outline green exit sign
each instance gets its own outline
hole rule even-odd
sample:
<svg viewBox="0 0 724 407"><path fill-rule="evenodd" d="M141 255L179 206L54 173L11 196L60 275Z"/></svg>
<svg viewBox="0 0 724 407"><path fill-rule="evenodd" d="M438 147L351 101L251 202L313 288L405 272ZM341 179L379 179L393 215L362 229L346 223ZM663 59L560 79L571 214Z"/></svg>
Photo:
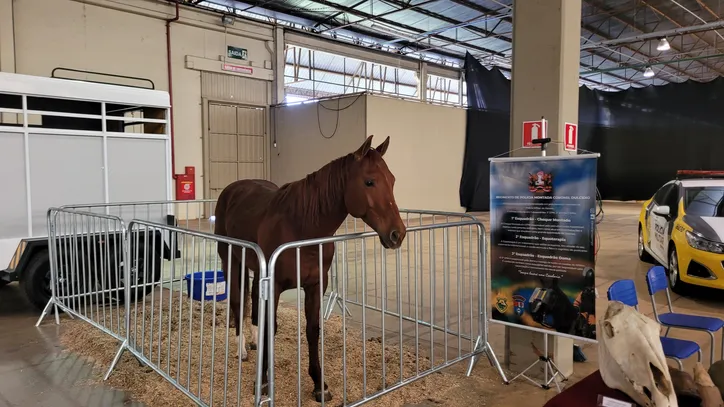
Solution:
<svg viewBox="0 0 724 407"><path fill-rule="evenodd" d="M247 54L247 49L231 46L227 46L227 57L230 58L242 60L247 60L248 52Z"/></svg>

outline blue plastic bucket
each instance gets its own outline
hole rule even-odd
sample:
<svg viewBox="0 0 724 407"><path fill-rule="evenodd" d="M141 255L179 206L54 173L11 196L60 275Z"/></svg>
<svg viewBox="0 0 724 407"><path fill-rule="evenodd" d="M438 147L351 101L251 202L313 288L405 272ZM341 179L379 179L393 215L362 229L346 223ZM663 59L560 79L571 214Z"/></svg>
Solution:
<svg viewBox="0 0 724 407"><path fill-rule="evenodd" d="M203 294L204 301L213 301L215 296L216 301L224 301L227 297L227 293L226 284L222 270L218 270L216 271L212 271L196 272L192 275L188 273L185 277L187 288L187 296L190 292L190 296L196 301L200 301ZM216 284L213 282L216 274ZM193 288L191 285L192 279L193 277Z"/></svg>

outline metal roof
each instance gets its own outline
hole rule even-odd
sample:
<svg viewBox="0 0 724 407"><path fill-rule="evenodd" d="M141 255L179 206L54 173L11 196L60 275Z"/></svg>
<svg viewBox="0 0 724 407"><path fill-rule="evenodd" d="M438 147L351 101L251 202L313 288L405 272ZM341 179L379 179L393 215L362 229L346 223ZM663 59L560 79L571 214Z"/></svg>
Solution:
<svg viewBox="0 0 724 407"><path fill-rule="evenodd" d="M252 17L252 13L277 23L291 22L319 35L447 65L460 66L466 52L470 52L485 65L509 69L512 50L512 0L246 0L184 0L188 3ZM724 74L724 7L721 0L583 0L581 32L581 85L612 90L690 80L705 82ZM666 51L657 50L660 39L666 37L671 47ZM655 71L655 77L645 77L643 73L649 67Z"/></svg>

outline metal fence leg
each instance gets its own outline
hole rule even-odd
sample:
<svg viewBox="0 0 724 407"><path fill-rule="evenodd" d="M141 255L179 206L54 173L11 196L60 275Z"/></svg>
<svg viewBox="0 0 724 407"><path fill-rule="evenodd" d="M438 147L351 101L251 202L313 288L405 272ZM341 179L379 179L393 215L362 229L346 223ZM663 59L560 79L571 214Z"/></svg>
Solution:
<svg viewBox="0 0 724 407"><path fill-rule="evenodd" d="M41 323L47 314L52 304L55 314L56 324L59 324L59 317L56 303L55 302L55 296L51 296L50 300L48 301L35 325L37 327L39 327ZM51 285L53 284L51 280Z"/></svg>
<svg viewBox="0 0 724 407"><path fill-rule="evenodd" d="M108 380L108 379L118 362L119 362L122 355L124 351L128 346L128 339L124 340L116 354L108 370L103 379L104 381Z"/></svg>
<svg viewBox="0 0 724 407"><path fill-rule="evenodd" d="M344 302L344 300L338 293L338 277L336 267L336 262L331 265L331 288L325 308L323 316L326 321L331 317L335 305L337 305L341 311L349 316L352 316L351 312Z"/></svg>
<svg viewBox="0 0 724 407"><path fill-rule="evenodd" d="M57 268L55 261L57 257L55 253L56 248L55 241L55 228L53 222L51 222L51 218L54 213L53 209L49 209L47 217L47 222L49 246L49 257L51 272L51 279L50 283L51 291L51 297L42 312L35 326L39 327L44 318L47 314L52 303L54 309L56 324L60 324L57 304L56 299Z"/></svg>

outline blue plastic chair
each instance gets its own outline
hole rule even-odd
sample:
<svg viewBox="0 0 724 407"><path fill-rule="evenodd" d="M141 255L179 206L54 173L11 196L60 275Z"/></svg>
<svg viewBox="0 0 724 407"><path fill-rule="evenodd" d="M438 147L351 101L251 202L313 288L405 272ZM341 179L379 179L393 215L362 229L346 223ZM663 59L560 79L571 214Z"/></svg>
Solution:
<svg viewBox="0 0 724 407"><path fill-rule="evenodd" d="M660 338L665 357L670 358L676 361L680 370L684 370L682 360L686 359L697 352L699 363L702 359L702 351L700 347L697 343L692 341L666 337L664 336ZM608 289L607 296L609 301L619 301L626 305L633 307L638 311L638 300L635 287L633 280L627 279L623 279L614 282Z"/></svg>
<svg viewBox="0 0 724 407"><path fill-rule="evenodd" d="M708 332L711 338L711 350L710 363L714 364L714 344L715 338L714 333L720 330L724 325L724 320L719 318L702 316L689 314L675 313L673 309L668 286L667 274L663 266L659 265L650 268L646 275L646 280L654 311L654 315L658 323L667 328L666 332L663 336L667 336L670 328L678 328ZM669 312L660 314L656 310L655 294L660 291L665 291L666 295ZM724 335L721 346L722 348L722 355L724 359Z"/></svg>

